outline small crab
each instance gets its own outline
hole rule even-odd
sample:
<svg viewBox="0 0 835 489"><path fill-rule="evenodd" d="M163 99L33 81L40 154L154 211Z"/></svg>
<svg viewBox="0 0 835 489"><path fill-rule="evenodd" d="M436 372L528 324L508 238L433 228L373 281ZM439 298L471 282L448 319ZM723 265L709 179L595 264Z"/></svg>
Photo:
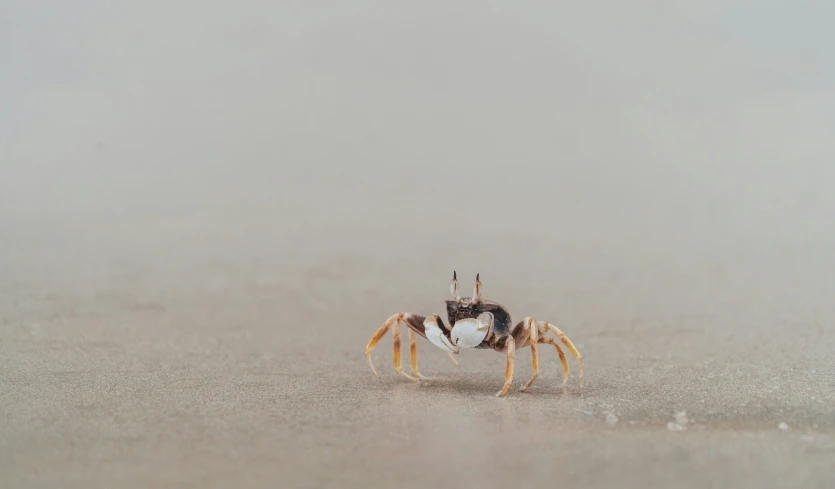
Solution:
<svg viewBox="0 0 835 489"><path fill-rule="evenodd" d="M452 355L459 353L460 348L492 349L507 356L505 383L496 395L501 398L506 395L512 382L515 350L530 346L532 353L533 376L519 391L525 391L537 378L539 373L537 344L549 344L555 347L560 358L564 377L562 387L566 385L570 372L566 357L556 338L545 335L550 331L570 350L579 365L581 387L583 383L583 369L582 356L564 333L554 325L546 321L538 321L531 317L526 317L514 327L509 313L505 307L495 302L482 299L482 284L477 273L472 297L460 298L456 271L454 272L449 291L454 300L445 300L450 328L437 313L427 317L405 312L394 314L374 333L366 347L367 358L373 372L379 377L371 359L371 352L389 329L393 329L394 357L394 367L396 372L414 381L424 378L417 370L417 349L416 334L426 338L441 350L446 351L453 362L457 363ZM409 328L411 376L401 367L401 349L399 325L404 322Z"/></svg>

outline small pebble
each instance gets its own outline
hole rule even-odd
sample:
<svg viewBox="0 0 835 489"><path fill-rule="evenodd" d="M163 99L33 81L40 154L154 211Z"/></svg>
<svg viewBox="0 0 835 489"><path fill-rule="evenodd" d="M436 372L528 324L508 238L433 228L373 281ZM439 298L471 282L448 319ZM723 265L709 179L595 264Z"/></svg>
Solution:
<svg viewBox="0 0 835 489"><path fill-rule="evenodd" d="M686 411L681 411L675 415L675 422L681 425L687 425L689 420L687 416Z"/></svg>
<svg viewBox="0 0 835 489"><path fill-rule="evenodd" d="M667 429L670 431L682 431L686 430L686 427L674 422L669 422L667 425Z"/></svg>
<svg viewBox="0 0 835 489"><path fill-rule="evenodd" d="M781 422L778 424L778 428L783 431L788 430L789 426L785 422Z"/></svg>
<svg viewBox="0 0 835 489"><path fill-rule="evenodd" d="M617 424L619 420L619 419L616 415L612 413L608 413L606 416L606 421L608 425L613 426Z"/></svg>

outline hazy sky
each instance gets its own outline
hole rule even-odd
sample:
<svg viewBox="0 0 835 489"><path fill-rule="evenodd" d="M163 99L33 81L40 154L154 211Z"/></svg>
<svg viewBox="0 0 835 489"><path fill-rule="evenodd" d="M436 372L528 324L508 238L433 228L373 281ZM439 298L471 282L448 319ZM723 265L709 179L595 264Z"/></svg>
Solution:
<svg viewBox="0 0 835 489"><path fill-rule="evenodd" d="M0 224L44 218L71 220L81 215L123 216L241 209L312 220L344 218L366 223L368 209L384 207L382 222L411 222L420 227L451 212L472 209L533 224L558 216L640 231L695 223L703 234L763 233L773 239L835 241L829 227L835 214L835 149L835 68L832 2L612 2L581 5L575 2L346 2L26 2L5 0L0 9Z"/></svg>

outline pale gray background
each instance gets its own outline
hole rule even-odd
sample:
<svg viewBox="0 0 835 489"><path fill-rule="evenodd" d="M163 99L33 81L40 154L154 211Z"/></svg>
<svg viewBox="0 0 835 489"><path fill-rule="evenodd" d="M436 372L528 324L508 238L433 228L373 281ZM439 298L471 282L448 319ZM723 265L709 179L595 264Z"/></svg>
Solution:
<svg viewBox="0 0 835 489"><path fill-rule="evenodd" d="M835 65L832 2L486 2L121 2L0 1L0 484L4 487L674 487L835 487L835 251ZM586 390L573 377L564 393L555 352L543 349L541 377L527 394L516 391L530 374L530 353L520 351L514 388L506 399L493 398L503 379L504 359L494 352L465 351L458 369L424 339L420 345L422 371L435 380L415 385L392 373L390 335L373 354L381 379L374 378L362 353L369 337L391 313L441 313L453 268L467 293L478 271L487 297L507 304L517 321L528 314L558 323L580 347L586 359ZM682 409L690 420L683 432L666 428Z"/></svg>

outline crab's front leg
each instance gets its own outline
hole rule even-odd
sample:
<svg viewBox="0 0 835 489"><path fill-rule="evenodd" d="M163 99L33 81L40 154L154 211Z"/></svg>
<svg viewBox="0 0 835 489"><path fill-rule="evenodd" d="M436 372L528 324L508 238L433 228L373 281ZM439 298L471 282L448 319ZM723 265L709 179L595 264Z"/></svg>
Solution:
<svg viewBox="0 0 835 489"><path fill-rule="evenodd" d="M497 397L504 397L507 393L511 385L513 376L514 367L515 345L515 341L512 336L508 336L506 346L506 356L507 360L506 369L506 379L501 391L496 394Z"/></svg>
<svg viewBox="0 0 835 489"><path fill-rule="evenodd" d="M401 350L400 327L400 321L398 320L392 325L393 337L393 362L395 371L409 379L415 381L419 381L419 378L408 374L403 370L401 362Z"/></svg>
<svg viewBox="0 0 835 489"><path fill-rule="evenodd" d="M450 343L448 338L449 330L437 314L426 318L416 314L403 312L392 315L384 323L373 335L366 346L366 353L369 364L375 375L379 377L371 359L371 353L379 341L387 333L389 329L393 329L393 364L396 372L412 380L416 381L423 377L417 370L417 353L416 334L425 337L441 349L448 352L452 361L457 364L451 353L458 353L458 349ZM415 377L409 375L403 371L401 363L401 348L399 327L401 322L406 324L409 328L410 346L410 363L412 372Z"/></svg>

